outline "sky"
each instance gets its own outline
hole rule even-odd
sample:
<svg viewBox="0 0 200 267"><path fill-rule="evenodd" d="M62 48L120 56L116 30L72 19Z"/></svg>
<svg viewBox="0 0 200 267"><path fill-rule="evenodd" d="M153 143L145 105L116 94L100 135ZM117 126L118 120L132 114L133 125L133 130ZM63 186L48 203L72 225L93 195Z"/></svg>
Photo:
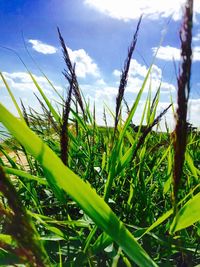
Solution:
<svg viewBox="0 0 200 267"><path fill-rule="evenodd" d="M133 121L135 124L139 124L147 96L150 84L153 96L161 83L160 101L158 107L158 114L169 105L171 98L176 102L177 86L176 73L180 63L180 46L179 33L185 0L170 0L166 1L156 0L47 0L14 0L10 1L0 0L0 69L17 100L21 99L26 107L30 106L38 111L39 105L34 94L38 94L37 89L31 81L26 69L15 53L8 49L16 50L51 101L57 106L60 99L55 94L40 71L38 65L55 86L60 94L67 91L68 86L62 72L65 68L57 32L57 25L65 40L72 62L76 62L76 72L82 92L91 105L95 103L97 122L103 126L103 112L104 106L108 114L115 110L115 101L120 79L120 73L123 68L128 49L137 25L140 15L144 14L138 36L138 41L131 62L128 83L125 94L125 99L131 107L141 87L150 65L153 64L151 76L146 86ZM200 79L199 75L200 63L200 0L194 0L193 51L193 59L188 119L191 123L198 127L200 126ZM12 102L2 81L0 79L0 101L12 112L17 115ZM171 109L164 118L172 131L174 126L174 117ZM112 116L108 115L108 123L114 125ZM156 58L153 63L154 54L160 45Z"/></svg>

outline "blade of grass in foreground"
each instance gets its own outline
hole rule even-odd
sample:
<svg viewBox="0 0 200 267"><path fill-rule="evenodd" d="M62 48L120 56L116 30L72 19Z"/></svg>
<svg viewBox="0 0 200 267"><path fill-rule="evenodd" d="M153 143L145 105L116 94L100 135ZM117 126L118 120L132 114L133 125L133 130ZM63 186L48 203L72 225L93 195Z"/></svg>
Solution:
<svg viewBox="0 0 200 267"><path fill-rule="evenodd" d="M4 125L13 135L27 150L31 154L38 160L49 175L47 178L48 182L55 184L61 191L63 190L71 196L79 205L93 220L97 225L115 240L118 245L123 249L132 260L140 266L146 267L157 266L156 264L140 246L132 235L112 211L110 208L96 192L92 189L90 185L82 180L74 173L70 169L66 167L51 149L23 123L16 118L0 103L0 120Z"/></svg>
<svg viewBox="0 0 200 267"><path fill-rule="evenodd" d="M176 219L175 217L170 228L170 232L173 233L174 233L179 230L186 228L199 221L200 219L199 205L200 201L200 193L198 193L183 206L179 211Z"/></svg>

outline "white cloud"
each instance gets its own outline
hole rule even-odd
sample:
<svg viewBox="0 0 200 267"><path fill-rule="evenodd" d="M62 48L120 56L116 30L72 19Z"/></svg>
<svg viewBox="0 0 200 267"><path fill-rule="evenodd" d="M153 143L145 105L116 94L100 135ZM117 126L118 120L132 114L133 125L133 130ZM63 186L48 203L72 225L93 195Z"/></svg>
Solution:
<svg viewBox="0 0 200 267"><path fill-rule="evenodd" d="M147 73L147 71L148 71L146 66L145 65L141 65L141 64L136 61L138 60L132 59L131 60L130 65L130 69L129 74L130 72L130 76L138 76L145 77Z"/></svg>
<svg viewBox="0 0 200 267"><path fill-rule="evenodd" d="M162 78L162 71L158 66L154 65L152 67L151 74L151 78L154 79L161 80Z"/></svg>
<svg viewBox="0 0 200 267"><path fill-rule="evenodd" d="M131 59L127 86L126 90L127 92L138 93L138 92L142 86L143 83L148 71L148 69L145 65L141 65L137 60L133 59ZM173 92L175 91L175 87L174 85L167 82L161 81L162 79L162 71L158 66L154 65L153 64L150 77L148 80L145 88L144 91L148 92L151 82L151 85L152 91L156 91L159 87L161 82L161 84L161 92L166 93ZM114 76L119 78L121 73L119 70L114 70L113 73Z"/></svg>
<svg viewBox="0 0 200 267"><path fill-rule="evenodd" d="M169 61L173 60L173 59L177 61L178 60L180 60L180 49L174 47L167 45L169 46L161 46L158 51L156 57L163 60ZM154 54L155 54L158 48L157 47L153 47L155 48L152 48Z"/></svg>
<svg viewBox="0 0 200 267"><path fill-rule="evenodd" d="M117 95L118 91L119 90L115 87L109 86L107 86L102 90L96 90L95 94L95 98L98 100L100 99L104 101L113 99L114 97L114 100Z"/></svg>
<svg viewBox="0 0 200 267"><path fill-rule="evenodd" d="M200 46L196 46L195 48L194 46L193 55L193 60L196 61L200 61Z"/></svg>
<svg viewBox="0 0 200 267"><path fill-rule="evenodd" d="M88 98L92 98L92 100L102 107L103 107L104 103L108 104L112 106L114 103L118 92L118 88L107 84L108 83L101 84L99 88L99 84L95 82L94 84L82 84L80 85L86 99Z"/></svg>
<svg viewBox="0 0 200 267"><path fill-rule="evenodd" d="M29 39L28 42L32 44L32 48L36 51L43 54L53 54L57 52L57 48L51 45L46 44L38 40Z"/></svg>
<svg viewBox="0 0 200 267"><path fill-rule="evenodd" d="M69 55L71 60L76 63L76 73L78 77L85 78L87 74L88 75L91 75L95 77L100 77L100 73L99 69L97 65L93 60L86 52L84 49L74 50L68 48Z"/></svg>
<svg viewBox="0 0 200 267"><path fill-rule="evenodd" d="M142 14L143 14L150 19L155 20L161 17L168 17L172 15L174 20L178 20L181 18L183 5L185 4L185 0L169 0L165 1L157 0L117 0L119 1L113 0L85 0L85 4L92 8L93 8L113 18L123 20L125 21L133 19L137 19ZM194 8L195 14L200 12L200 0L194 0Z"/></svg>
<svg viewBox="0 0 200 267"><path fill-rule="evenodd" d="M115 69L113 72L113 75L116 77L120 77L121 73L119 70Z"/></svg>
<svg viewBox="0 0 200 267"><path fill-rule="evenodd" d="M26 107L30 107L39 112L41 111L41 108L36 98L33 93L35 93L39 96L40 95L36 87L33 82L28 73L24 72L15 72L11 73L7 72L3 72L4 77L6 80L10 89L14 95L19 105L20 106L21 106L20 101L21 98ZM36 80L41 88L48 99L54 103L57 101L59 101L58 97L54 92L52 88L47 81L43 76L35 75L33 75ZM0 81L0 101L13 113L17 116L19 115L16 110L11 99L3 82L1 78ZM57 90L60 91L62 90L62 87L52 82Z"/></svg>
<svg viewBox="0 0 200 267"><path fill-rule="evenodd" d="M180 59L180 49L168 45L166 46L161 46L159 49L156 57L163 60L170 61L174 59L175 61L179 61ZM200 46L195 46L193 49L193 61L200 61ZM152 48L153 53L155 54L157 50L157 47L153 47L155 48Z"/></svg>
<svg viewBox="0 0 200 267"><path fill-rule="evenodd" d="M199 42L200 40L200 32L198 33L194 36L193 37L193 41L195 42Z"/></svg>
<svg viewBox="0 0 200 267"><path fill-rule="evenodd" d="M100 86L105 86L106 85L105 81L101 78L97 80L96 79L96 84Z"/></svg>
<svg viewBox="0 0 200 267"><path fill-rule="evenodd" d="M200 127L200 120L199 116L200 112L200 98L196 99L190 99L188 105L188 116L189 122L198 127Z"/></svg>
<svg viewBox="0 0 200 267"><path fill-rule="evenodd" d="M3 72L3 74L10 88L13 92L20 92L18 91L25 92L36 92L38 91L31 78L29 74L25 72L12 72L14 73ZM52 95L52 89L45 77L41 76L33 75L36 80L45 93L47 93L49 97L50 96ZM4 84L3 83L1 79L0 81L0 89L5 88ZM57 90L61 90L63 89L59 86L55 85L55 86Z"/></svg>

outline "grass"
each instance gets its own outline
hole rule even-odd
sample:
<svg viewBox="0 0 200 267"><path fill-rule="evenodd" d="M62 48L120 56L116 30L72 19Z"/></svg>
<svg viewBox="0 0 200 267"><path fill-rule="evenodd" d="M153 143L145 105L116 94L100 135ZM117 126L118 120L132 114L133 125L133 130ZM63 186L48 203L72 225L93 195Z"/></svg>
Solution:
<svg viewBox="0 0 200 267"><path fill-rule="evenodd" d="M63 37L58 29L59 37L62 47L66 69L63 73L69 84L66 100L60 96L62 115L54 108L29 70L27 70L40 95L38 99L42 111L39 113L23 105L19 107L3 75L1 77L19 113L20 119L13 115L0 103L0 120L13 136L6 141L6 147L1 144L1 151L7 160L0 159L0 190L1 194L0 207L0 266L23 264L27 266L163 266L196 266L200 260L199 238L200 234L200 215L199 211L200 191L199 177L200 171L199 132L188 131L186 119L188 95L184 97L185 87L189 88L190 70L191 63L189 50L184 47L190 47L191 43L191 26L192 1L188 0L189 5L185 10L182 31L186 31L187 39L182 40L182 67L178 82L179 87L177 117L177 125L174 133L152 131L153 126L159 127L159 122L169 107L156 116L160 93L159 87L153 98L150 88L139 127L133 127L134 118L145 86L151 71L151 65L141 88L132 106L128 110L128 115L124 122L121 116L122 101L126 102L124 95L128 74L128 67L136 42L141 18L138 24L122 73L116 104L116 112L114 116L114 127L107 127L106 111L104 115L105 126L97 126L95 108L91 111L80 90L76 76L76 67L71 63ZM24 154L26 161L23 165L8 155L10 151ZM180 134L184 135L183 145L179 142ZM50 85L54 88L46 76L45 76ZM185 111L180 111L183 105Z"/></svg>

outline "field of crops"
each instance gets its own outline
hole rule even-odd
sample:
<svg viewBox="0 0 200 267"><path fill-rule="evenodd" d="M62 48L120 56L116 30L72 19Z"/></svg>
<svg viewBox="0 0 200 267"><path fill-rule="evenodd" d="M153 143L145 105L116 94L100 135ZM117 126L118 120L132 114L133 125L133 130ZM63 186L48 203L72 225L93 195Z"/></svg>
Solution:
<svg viewBox="0 0 200 267"><path fill-rule="evenodd" d="M121 77L116 103L115 113L105 109L102 115L105 124L101 126L97 125L95 107L91 107L82 94L76 75L76 66L72 64L63 38L59 30L58 32L66 68L64 75L69 85L65 99L45 76L55 94L59 97L59 107L53 106L31 72L26 69L41 96L38 100L41 112L25 107L22 102L20 108L2 73L0 75L9 93L18 112L18 117L13 116L0 102L0 121L8 131L0 130L0 137L3 141L0 146L0 266L7 266L103 266L143 266L199 266L200 260L200 214L199 210L200 196L200 133L186 121L190 79L191 57L192 1L186 7L181 31L186 37L181 40L182 61L178 79L178 98L177 109L174 102L158 115L157 108L159 103L160 89L153 95L150 87L139 126L134 126L134 120L147 80L151 74L153 62L150 66L141 88L131 107L128 106L124 97L130 63L137 39L141 18L128 51ZM176 128L171 134L166 124L166 130L161 132L159 124L171 107L176 117ZM108 113L113 116L114 126L109 126L107 122ZM127 112L127 118L122 117L122 106Z"/></svg>

